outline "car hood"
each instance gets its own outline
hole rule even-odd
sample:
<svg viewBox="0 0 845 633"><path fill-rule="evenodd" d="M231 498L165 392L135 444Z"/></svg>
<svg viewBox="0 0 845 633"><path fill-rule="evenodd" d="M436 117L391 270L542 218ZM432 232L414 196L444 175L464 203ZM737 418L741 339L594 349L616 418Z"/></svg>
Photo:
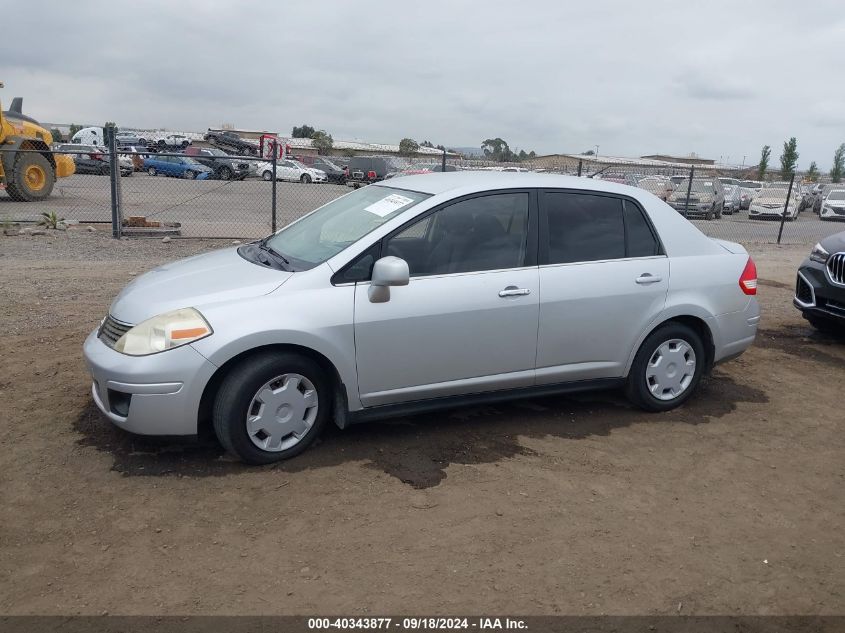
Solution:
<svg viewBox="0 0 845 633"><path fill-rule="evenodd" d="M841 232L827 237L820 241L820 243L830 254L841 252L845 252L845 232Z"/></svg>
<svg viewBox="0 0 845 633"><path fill-rule="evenodd" d="M127 285L111 303L110 313L114 318L125 323L136 324L164 312L185 307L197 307L207 304L229 301L268 294L288 280L292 273L266 268L243 259L238 253L236 248L230 248L180 260L160 266L142 275Z"/></svg>

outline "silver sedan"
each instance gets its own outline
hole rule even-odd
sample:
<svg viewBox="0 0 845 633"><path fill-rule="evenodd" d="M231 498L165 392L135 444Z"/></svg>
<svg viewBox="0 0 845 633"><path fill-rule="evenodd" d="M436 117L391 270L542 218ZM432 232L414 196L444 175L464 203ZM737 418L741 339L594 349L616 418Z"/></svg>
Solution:
<svg viewBox="0 0 845 633"><path fill-rule="evenodd" d="M660 199L641 189L590 179L532 173L454 172L396 178L352 191L262 240L162 266L134 280L113 300L109 313L84 343L95 403L113 423L133 433L189 436L209 424L225 448L245 462L259 464L294 456L311 444L327 423L344 427L360 421L470 403L593 389L621 388L637 406L650 411L666 411L685 403L713 365L741 354L753 342L759 320L754 263L739 244L710 239Z"/></svg>

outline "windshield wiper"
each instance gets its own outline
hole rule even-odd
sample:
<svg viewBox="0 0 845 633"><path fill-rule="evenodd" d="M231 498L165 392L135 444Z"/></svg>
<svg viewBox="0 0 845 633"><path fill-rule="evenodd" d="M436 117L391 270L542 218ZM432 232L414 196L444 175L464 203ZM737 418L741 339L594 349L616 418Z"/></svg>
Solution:
<svg viewBox="0 0 845 633"><path fill-rule="evenodd" d="M291 267L290 261L283 255L271 247L267 243L271 236L265 238L258 242L259 248L275 257L276 259L280 260L289 267Z"/></svg>

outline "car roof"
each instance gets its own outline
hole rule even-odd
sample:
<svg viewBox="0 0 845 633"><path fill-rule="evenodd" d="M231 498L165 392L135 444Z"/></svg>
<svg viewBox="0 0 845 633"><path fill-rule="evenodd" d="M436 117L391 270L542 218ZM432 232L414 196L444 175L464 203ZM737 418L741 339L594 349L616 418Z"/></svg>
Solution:
<svg viewBox="0 0 845 633"><path fill-rule="evenodd" d="M479 171L457 171L455 172L436 172L425 174L395 177L375 184L379 186L410 190L434 195L460 191L461 195L495 189L522 188L563 188L622 194L637 197L642 189L609 181L581 177L542 173L523 172Z"/></svg>

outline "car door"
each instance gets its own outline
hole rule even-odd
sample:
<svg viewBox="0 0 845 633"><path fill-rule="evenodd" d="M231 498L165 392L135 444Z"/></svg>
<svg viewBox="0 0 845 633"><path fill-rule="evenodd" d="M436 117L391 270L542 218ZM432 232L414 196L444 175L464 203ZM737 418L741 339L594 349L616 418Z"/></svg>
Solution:
<svg viewBox="0 0 845 633"><path fill-rule="evenodd" d="M368 296L369 282L357 283L355 295L355 324L356 358L361 401L364 407L533 385L539 303L536 258L536 213L529 213L529 208L535 208L536 192L510 191L471 196L444 206L396 232L380 244L380 254L404 258L409 264L410 282L406 287L392 287L389 302L371 303Z"/></svg>
<svg viewBox="0 0 845 633"><path fill-rule="evenodd" d="M280 179L290 181L299 181L299 170L291 161L285 160L277 164L277 178Z"/></svg>
<svg viewBox="0 0 845 633"><path fill-rule="evenodd" d="M669 261L646 214L634 200L598 192L547 190L540 193L539 283L541 299L538 330L537 385L550 384L580 380L622 377L633 348L641 335L664 307L669 285Z"/></svg>

